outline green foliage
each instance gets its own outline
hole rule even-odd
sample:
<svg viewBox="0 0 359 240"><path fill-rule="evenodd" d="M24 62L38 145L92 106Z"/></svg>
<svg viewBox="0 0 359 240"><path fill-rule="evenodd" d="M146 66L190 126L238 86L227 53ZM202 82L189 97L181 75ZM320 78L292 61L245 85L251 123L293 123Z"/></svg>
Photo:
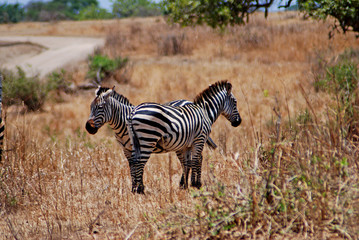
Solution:
<svg viewBox="0 0 359 240"><path fill-rule="evenodd" d="M44 103L46 96L48 92L46 84L42 83L37 76L33 77L27 77L24 71L19 67L17 69L17 73L15 74L9 71L3 71L4 78L3 85L3 94L4 92L3 103L6 105L10 105L23 102L31 112L40 109Z"/></svg>
<svg viewBox="0 0 359 240"><path fill-rule="evenodd" d="M14 4L10 4L4 3L5 4L0 4L0 23L8 23L13 22L11 23L16 23L22 20L24 15L24 10L18 3Z"/></svg>
<svg viewBox="0 0 359 240"><path fill-rule="evenodd" d="M177 22L184 26L189 26L206 24L213 28L224 28L228 25L238 25L243 24L248 21L249 15L260 9L264 9L267 17L268 8L276 2L272 0L256 1L258 0L219 0L163 0L163 6L164 10L170 17L173 22ZM280 0L286 6L281 6L290 10L297 8L305 12L310 16L319 19L325 19L329 16L334 17L338 23L334 25L334 29L339 26L345 31L352 30L359 33L359 0L344 1L322 0L300 0L296 1L290 0L288 1Z"/></svg>
<svg viewBox="0 0 359 240"><path fill-rule="evenodd" d="M129 17L139 17L156 16L161 15L161 9L159 4L149 0L115 0L113 6L113 14L118 17L122 18Z"/></svg>
<svg viewBox="0 0 359 240"><path fill-rule="evenodd" d="M309 109L305 109L303 112L299 113L296 119L298 124L304 125L312 123L313 121L312 117L309 111L307 110Z"/></svg>
<svg viewBox="0 0 359 240"><path fill-rule="evenodd" d="M330 124L335 125L340 131L340 135L345 138L358 138L359 130L359 123L357 119L359 118L359 96L358 92L359 76L359 71L358 67L359 59L359 52L352 49L346 51L339 56L336 62L331 64L326 69L326 73L313 85L319 90L326 91L331 95L334 102L333 111L330 112L334 114L333 118L340 119L340 124L332 120Z"/></svg>
<svg viewBox="0 0 359 240"><path fill-rule="evenodd" d="M323 89L332 93L341 95L347 101L350 97L355 97L354 90L356 90L359 79L358 68L356 64L352 62L348 61L344 61L339 63L336 65L327 68L327 72L325 78L321 80L316 83L316 87Z"/></svg>
<svg viewBox="0 0 359 240"><path fill-rule="evenodd" d="M213 28L223 28L230 24L231 25L238 25L243 24L247 21L250 14L261 8L264 8L266 12L272 3L270 0L262 1L245 0L239 1L233 0L229 1L223 0L194 0L196 1L188 0L170 0L162 2L165 10L169 15L173 22L177 22L184 26L189 26L206 24Z"/></svg>
<svg viewBox="0 0 359 240"><path fill-rule="evenodd" d="M128 58L124 58L118 57L114 59L111 59L107 56L99 54L92 56L89 59L89 67L88 76L91 78L95 78L97 77L97 73L100 69L100 77L101 79L106 78L114 74L115 71L125 67L128 62Z"/></svg>
<svg viewBox="0 0 359 240"><path fill-rule="evenodd" d="M345 32L349 30L352 30L359 33L359 0L342 1L324 0L298 0L299 9L306 12L310 16L319 19L326 19L329 15L335 18L338 24L335 25L334 28L339 27Z"/></svg>
<svg viewBox="0 0 359 240"><path fill-rule="evenodd" d="M59 72L54 72L49 75L47 81L41 81L38 76L30 77L26 76L25 72L19 67L17 67L17 72L15 73L11 71L5 70L0 71L4 75L3 84L3 104L8 105L19 104L24 103L28 110L35 111L41 109L49 93L50 92L56 90L66 90L69 84L65 78L65 73L64 69Z"/></svg>
<svg viewBox="0 0 359 240"><path fill-rule="evenodd" d="M91 5L87 7L83 9L82 9L76 17L76 20L82 20L99 19L110 19L114 16L105 9L99 8L99 7L95 5Z"/></svg>
<svg viewBox="0 0 359 240"><path fill-rule="evenodd" d="M237 201L237 199L231 196L227 196L227 191L224 185L219 182L216 183L218 184L208 191L201 190L193 193L193 197L197 200L198 204L196 205L197 217L196 221L197 221L202 225L206 226L208 233L212 236L217 236L221 235L223 238L223 233L224 233L238 226L239 222L237 219L239 216L244 217L248 217L244 210L246 207L240 205Z"/></svg>
<svg viewBox="0 0 359 240"><path fill-rule="evenodd" d="M26 7L26 20L31 21L48 21L53 20L72 19L76 19L79 12L91 6L95 6L98 7L98 3L97 0L54 0L47 2L38 1L30 2Z"/></svg>
<svg viewBox="0 0 359 240"><path fill-rule="evenodd" d="M47 91L60 90L66 90L70 83L66 80L66 71L63 69L62 69L58 72L53 72L47 76L48 80L46 85Z"/></svg>
<svg viewBox="0 0 359 240"><path fill-rule="evenodd" d="M44 13L49 10L46 9L47 4L43 2L37 1L39 2L30 2L26 7L26 9L25 20L30 21L40 21L42 20L42 16L40 19L40 14L44 14Z"/></svg>

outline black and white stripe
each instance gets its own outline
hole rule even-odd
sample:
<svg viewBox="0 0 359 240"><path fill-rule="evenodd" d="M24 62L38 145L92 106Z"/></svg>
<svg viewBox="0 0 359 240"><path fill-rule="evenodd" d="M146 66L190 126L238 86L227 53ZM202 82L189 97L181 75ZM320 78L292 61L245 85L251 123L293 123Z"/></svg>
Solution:
<svg viewBox="0 0 359 240"><path fill-rule="evenodd" d="M124 153L129 162L132 181L134 187L135 171L138 163L132 160L132 147L127 128L126 121L135 106L131 104L127 98L117 92L112 88L99 87L96 91L95 98L91 104L91 111L90 116L85 126L87 131L91 134L96 134L99 128L108 123L113 130L116 138L123 148L124 149ZM185 100L175 100L164 105L173 106L182 106L192 104L192 102ZM207 143L210 148L216 148L216 145L209 137ZM185 157L181 155L179 159L183 168L186 163ZM160 145L156 150L157 153L164 152Z"/></svg>
<svg viewBox="0 0 359 240"><path fill-rule="evenodd" d="M211 126L222 113L231 123L235 127L241 123L241 119L237 109L237 102L231 91L233 86L227 81L221 81L212 85L196 97L193 103L182 106L171 106L154 103L143 103L134 108L128 121L131 141L134 149L133 156L137 168L135 174L136 191L142 194L144 190L143 181L143 170L146 163L152 153L175 151L178 157L185 159L184 168L184 174L181 180L182 187L187 188L189 171L192 167L191 183L194 187L201 188L201 176L202 154L203 147L211 131Z"/></svg>

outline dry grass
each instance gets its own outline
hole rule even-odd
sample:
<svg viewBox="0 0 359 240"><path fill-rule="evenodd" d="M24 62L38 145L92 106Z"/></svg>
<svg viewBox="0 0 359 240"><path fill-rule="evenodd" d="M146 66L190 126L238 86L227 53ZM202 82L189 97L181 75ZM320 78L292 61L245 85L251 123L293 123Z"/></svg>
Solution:
<svg viewBox="0 0 359 240"><path fill-rule="evenodd" d="M83 27L84 35L107 35L107 45L102 51L113 56L128 56L134 65L130 84L116 84L116 90L127 96L135 105L145 101L166 102L178 98L192 99L209 84L225 78L233 84L243 122L236 130L222 117L214 124L211 136L220 147L214 151L204 150L203 176L204 190L179 190L180 166L173 154L153 155L146 166L144 179L146 196L135 195L130 192L130 177L128 164L110 129L104 126L96 136L89 136L84 129L93 95L92 91L66 96L64 103L56 104L49 101L44 112L22 114L14 107L7 109L6 152L1 164L0 181L0 231L3 239L64 239L106 239L233 238L313 238L317 239L342 238L355 239L359 233L357 225L359 213L357 143L344 139L334 126L336 121L328 104L331 98L325 93L315 91L312 85L314 71L319 59L333 58L348 47L359 47L359 41L351 35L337 35L330 41L327 36L328 26L322 22L304 21L294 13L269 14L268 21L260 15L255 15L247 26L230 28L226 33L218 33L206 27L186 28L167 26L162 18L132 19L113 21L70 23L88 25L89 32ZM186 36L183 41L188 51L168 56L161 51L161 41L174 34ZM33 27L35 34L72 35L68 22L57 22L56 27ZM307 108L317 121L304 124L295 120ZM78 83L83 75L77 70L74 82ZM27 23L16 28L28 28ZM290 118L292 127L288 127Z"/></svg>

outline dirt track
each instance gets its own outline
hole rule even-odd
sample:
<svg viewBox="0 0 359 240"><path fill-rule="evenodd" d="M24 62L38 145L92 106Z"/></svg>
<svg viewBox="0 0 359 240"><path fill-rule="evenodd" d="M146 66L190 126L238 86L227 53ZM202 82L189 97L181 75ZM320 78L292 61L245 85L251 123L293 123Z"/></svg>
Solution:
<svg viewBox="0 0 359 240"><path fill-rule="evenodd" d="M24 36L8 36L4 37L0 37L0 67L10 69L15 69L17 65L24 69L29 76L37 74L42 77L49 73L66 65L75 64L79 61L83 60L97 48L104 44L104 39L100 38L68 37Z"/></svg>

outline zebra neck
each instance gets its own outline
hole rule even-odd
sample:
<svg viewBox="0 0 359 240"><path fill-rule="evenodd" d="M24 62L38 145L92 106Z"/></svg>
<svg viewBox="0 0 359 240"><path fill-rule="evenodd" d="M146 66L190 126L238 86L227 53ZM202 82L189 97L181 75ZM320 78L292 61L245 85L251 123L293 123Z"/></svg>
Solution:
<svg viewBox="0 0 359 240"><path fill-rule="evenodd" d="M212 124L216 121L220 114L222 113L223 105L222 101L217 101L221 99L215 98L206 98L208 99L203 98L203 99L199 104L205 111L207 114Z"/></svg>
<svg viewBox="0 0 359 240"><path fill-rule="evenodd" d="M115 131L117 135L119 134L123 134L128 131L127 130L126 124L126 120L130 114L133 108L133 105L126 105L121 103L116 99L111 97L110 101L112 112L111 110L111 115L109 123L110 127Z"/></svg>

